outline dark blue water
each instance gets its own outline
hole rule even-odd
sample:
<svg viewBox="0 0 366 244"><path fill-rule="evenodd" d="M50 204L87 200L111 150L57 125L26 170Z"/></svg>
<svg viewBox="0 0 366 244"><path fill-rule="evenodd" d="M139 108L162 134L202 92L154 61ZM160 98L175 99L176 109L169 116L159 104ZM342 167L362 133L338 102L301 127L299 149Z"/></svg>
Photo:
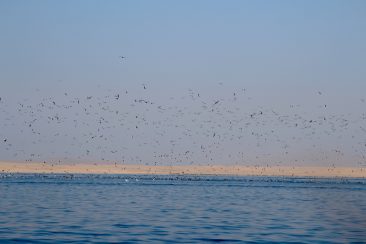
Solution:
<svg viewBox="0 0 366 244"><path fill-rule="evenodd" d="M125 176L49 175L0 175L0 243L21 241L43 243L66 242L112 242L149 243L153 242L194 243L227 241L228 242L256 242L260 243L271 242L336 243L366 242L366 179L314 179L304 178L218 177Z"/></svg>

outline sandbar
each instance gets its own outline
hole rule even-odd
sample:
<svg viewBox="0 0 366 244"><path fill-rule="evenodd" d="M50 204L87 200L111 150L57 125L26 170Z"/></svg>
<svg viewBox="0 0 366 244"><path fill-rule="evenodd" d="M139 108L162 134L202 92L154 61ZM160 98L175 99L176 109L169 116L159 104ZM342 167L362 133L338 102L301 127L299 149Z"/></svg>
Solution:
<svg viewBox="0 0 366 244"><path fill-rule="evenodd" d="M208 166L196 165L184 165L162 166L123 164L101 163L87 163L65 164L56 164L36 162L0 162L0 173L25 173L48 174L132 174L155 175L219 175L248 176L272 176L305 177L339 177L362 178L366 178L366 168L358 167L332 167L310 166L244 166L212 165Z"/></svg>

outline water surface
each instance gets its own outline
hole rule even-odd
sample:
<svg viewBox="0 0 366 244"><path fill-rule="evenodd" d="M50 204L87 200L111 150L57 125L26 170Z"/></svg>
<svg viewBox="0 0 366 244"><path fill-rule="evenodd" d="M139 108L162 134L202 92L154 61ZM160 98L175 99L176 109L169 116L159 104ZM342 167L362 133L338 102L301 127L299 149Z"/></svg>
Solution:
<svg viewBox="0 0 366 244"><path fill-rule="evenodd" d="M137 176L113 175L58 175L0 174L0 242L22 241L42 243L65 242L154 242L195 243L224 241L230 242L278 242L329 243L362 242L366 241L366 179L326 179L267 177Z"/></svg>

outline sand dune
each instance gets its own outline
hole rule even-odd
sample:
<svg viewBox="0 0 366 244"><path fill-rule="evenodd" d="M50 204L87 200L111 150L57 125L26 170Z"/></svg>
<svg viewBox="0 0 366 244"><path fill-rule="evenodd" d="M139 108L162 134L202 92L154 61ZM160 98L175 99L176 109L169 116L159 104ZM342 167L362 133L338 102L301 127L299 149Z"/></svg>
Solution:
<svg viewBox="0 0 366 244"><path fill-rule="evenodd" d="M264 176L295 176L318 177L366 177L366 168L346 167L275 167L236 166L221 166L217 165L209 166L157 166L135 165L96 164L89 164L85 163L75 164L58 164L27 162L0 162L0 172L7 173L59 173L82 174L169 174L181 174L204 175L228 175L253 176L257 175Z"/></svg>

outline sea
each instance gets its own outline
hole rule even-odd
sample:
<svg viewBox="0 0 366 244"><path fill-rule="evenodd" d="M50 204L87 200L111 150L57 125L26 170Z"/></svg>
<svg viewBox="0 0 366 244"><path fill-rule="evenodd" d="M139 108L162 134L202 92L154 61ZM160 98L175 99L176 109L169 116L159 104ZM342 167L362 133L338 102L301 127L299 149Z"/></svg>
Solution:
<svg viewBox="0 0 366 244"><path fill-rule="evenodd" d="M175 176L115 175L28 174L10 174L2 173L0 177L0 243L182 243L211 243L215 242L238 243L366 243L366 179L344 178L329 179L325 178L198 176L179 175Z"/></svg>

